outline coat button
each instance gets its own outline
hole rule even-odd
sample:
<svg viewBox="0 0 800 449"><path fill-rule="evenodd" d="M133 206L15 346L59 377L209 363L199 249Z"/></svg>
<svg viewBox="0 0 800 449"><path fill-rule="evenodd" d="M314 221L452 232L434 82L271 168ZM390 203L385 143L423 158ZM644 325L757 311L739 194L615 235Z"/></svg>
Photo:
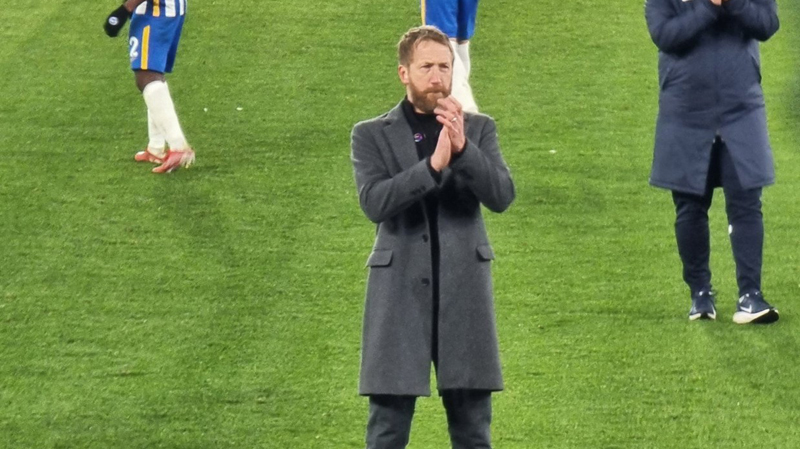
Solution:
<svg viewBox="0 0 800 449"><path fill-rule="evenodd" d="M423 242L428 242L429 238L430 237L426 234L423 234L422 238Z"/></svg>
<svg viewBox="0 0 800 449"><path fill-rule="evenodd" d="M421 282L422 282L423 286L429 286L430 284L430 280L427 278L423 278Z"/></svg>

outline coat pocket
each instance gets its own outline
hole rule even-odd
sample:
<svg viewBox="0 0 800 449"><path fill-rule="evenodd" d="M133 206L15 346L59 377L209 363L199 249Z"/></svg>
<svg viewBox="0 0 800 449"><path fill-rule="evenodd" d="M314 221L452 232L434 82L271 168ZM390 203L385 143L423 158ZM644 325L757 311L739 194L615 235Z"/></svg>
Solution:
<svg viewBox="0 0 800 449"><path fill-rule="evenodd" d="M492 261L495 257L492 247L487 244L482 245L478 245L476 249L478 259L482 261Z"/></svg>
<svg viewBox="0 0 800 449"><path fill-rule="evenodd" d="M371 267L380 267L389 266L391 263L393 255L393 250L374 250L369 257L367 261L366 266Z"/></svg>

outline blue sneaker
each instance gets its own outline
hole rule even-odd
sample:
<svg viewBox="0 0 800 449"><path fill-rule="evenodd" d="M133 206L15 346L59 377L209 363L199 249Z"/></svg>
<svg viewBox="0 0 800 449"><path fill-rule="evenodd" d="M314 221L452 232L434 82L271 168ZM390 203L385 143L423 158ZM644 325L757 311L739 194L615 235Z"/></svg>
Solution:
<svg viewBox="0 0 800 449"><path fill-rule="evenodd" d="M773 323L779 319L779 315L778 310L765 301L761 292L756 290L756 292L748 293L740 297L737 304L737 310L733 316L733 321L738 324L747 324L751 323L764 324Z"/></svg>
<svg viewBox="0 0 800 449"><path fill-rule="evenodd" d="M693 321L700 319L715 320L716 318L715 299L713 290L708 289L706 290L701 290L692 294L692 306L689 313L689 320Z"/></svg>

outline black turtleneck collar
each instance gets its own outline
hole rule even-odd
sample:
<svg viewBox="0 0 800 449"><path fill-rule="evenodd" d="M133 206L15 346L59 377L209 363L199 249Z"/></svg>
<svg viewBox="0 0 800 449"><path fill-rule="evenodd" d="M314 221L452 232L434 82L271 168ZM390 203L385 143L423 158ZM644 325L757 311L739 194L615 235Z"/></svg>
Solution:
<svg viewBox="0 0 800 449"><path fill-rule="evenodd" d="M402 110L411 129L419 160L428 159L427 163L432 176L439 182L442 176L431 167L429 158L434 152L439 135L443 127L436 119L436 114L423 114L415 112L413 104L412 104L406 96L402 102Z"/></svg>
<svg viewBox="0 0 800 449"><path fill-rule="evenodd" d="M413 105L407 97L405 97L402 102L402 107L404 114L412 128L415 128L415 125L428 126L435 123L440 129L442 125L436 121L436 115L432 113L428 114L416 112Z"/></svg>

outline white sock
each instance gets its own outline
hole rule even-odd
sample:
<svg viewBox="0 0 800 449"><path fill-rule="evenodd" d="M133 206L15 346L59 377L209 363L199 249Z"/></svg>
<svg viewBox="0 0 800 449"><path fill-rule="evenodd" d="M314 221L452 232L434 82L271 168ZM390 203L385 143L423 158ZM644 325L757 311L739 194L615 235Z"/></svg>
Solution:
<svg viewBox="0 0 800 449"><path fill-rule="evenodd" d="M157 156L163 156L165 152L165 148L166 142L163 134L159 132L158 127L155 126L151 113L148 108L148 132L149 136L148 151Z"/></svg>
<svg viewBox="0 0 800 449"><path fill-rule="evenodd" d="M148 108L149 113L156 128L165 139L171 150L179 151L189 149L189 147L179 123L177 115L166 83L162 81L154 81L145 86L143 92L143 96Z"/></svg>
<svg viewBox="0 0 800 449"><path fill-rule="evenodd" d="M465 41L461 43L457 43L456 48L456 52L459 56L463 64L468 78L469 78L471 71L471 63L469 51L469 41Z"/></svg>
<svg viewBox="0 0 800 449"><path fill-rule="evenodd" d="M472 90L468 80L464 66L458 53L455 52L452 73L452 87L451 94L461 103L463 111L477 113L478 108L473 96ZM455 50L456 46L455 40L450 42Z"/></svg>

